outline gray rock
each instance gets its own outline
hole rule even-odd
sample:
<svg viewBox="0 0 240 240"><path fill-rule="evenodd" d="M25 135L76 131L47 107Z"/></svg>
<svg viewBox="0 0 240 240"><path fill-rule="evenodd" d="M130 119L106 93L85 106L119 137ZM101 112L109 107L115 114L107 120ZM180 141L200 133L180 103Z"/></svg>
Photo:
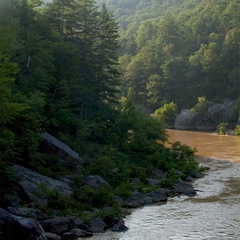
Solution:
<svg viewBox="0 0 240 240"><path fill-rule="evenodd" d="M70 195L72 194L72 190L69 186L69 185L61 181L52 179L52 178L42 175L36 172L26 168L18 165L14 165L12 168L15 172L16 174L19 178L19 184L22 190L24 195L28 198L28 200L34 201L38 199L39 197L40 196L36 197L36 193L37 194L39 190L39 186L43 185L47 187L50 190L56 190L62 193L63 194Z"/></svg>
<svg viewBox="0 0 240 240"><path fill-rule="evenodd" d="M67 145L53 136L47 133L43 133L42 135L43 139L42 143L40 145L39 149L41 153L50 154L48 153L55 154L61 158L61 162L67 167L75 168L73 167L80 165L81 165L85 162L84 161L79 155L79 154L74 151Z"/></svg>
<svg viewBox="0 0 240 240"><path fill-rule="evenodd" d="M105 232L107 226L103 220L95 218L92 218L90 221L90 227L93 233L101 233Z"/></svg>
<svg viewBox="0 0 240 240"><path fill-rule="evenodd" d="M124 205L124 201L121 197L117 196L114 198L114 202L121 206Z"/></svg>
<svg viewBox="0 0 240 240"><path fill-rule="evenodd" d="M48 240L61 240L61 236L54 233L46 232L45 233L45 234Z"/></svg>
<svg viewBox="0 0 240 240"><path fill-rule="evenodd" d="M86 185L87 185L91 187L95 190L99 190L100 186L103 185L110 187L109 183L99 176L97 175L90 175L88 176L83 179L83 183Z"/></svg>
<svg viewBox="0 0 240 240"><path fill-rule="evenodd" d="M129 208L136 208L141 206L144 205L144 195L141 193L137 191L136 191L132 193L132 195L125 200L125 206Z"/></svg>
<svg viewBox="0 0 240 240"><path fill-rule="evenodd" d="M173 185L173 192L176 193L181 194L185 194L189 196L192 196L196 194L196 191L190 183L187 183L181 180L178 181L178 182Z"/></svg>
<svg viewBox="0 0 240 240"><path fill-rule="evenodd" d="M128 230L128 229L125 225L125 223L123 219L115 219L113 222L111 229L111 231L118 232L123 232Z"/></svg>
<svg viewBox="0 0 240 240"><path fill-rule="evenodd" d="M73 216L67 216L69 219L69 227L70 229L77 228L85 224L83 222L80 218L77 218Z"/></svg>
<svg viewBox="0 0 240 240"><path fill-rule="evenodd" d="M158 185L163 181L161 179L149 178L151 179L147 179L150 185L151 184L152 186L156 186Z"/></svg>
<svg viewBox="0 0 240 240"><path fill-rule="evenodd" d="M61 235L61 240L77 240L78 238L78 236L73 232L66 232Z"/></svg>
<svg viewBox="0 0 240 240"><path fill-rule="evenodd" d="M147 194L145 194L145 196L151 198L152 200L152 202L163 202L167 201L167 197L165 192L160 190L156 191L153 191Z"/></svg>
<svg viewBox="0 0 240 240"><path fill-rule="evenodd" d="M201 113L194 112L190 110L184 110L179 114L178 114L176 119L175 122L175 129L182 130L192 130L196 129L196 128L201 122L204 118L204 113L201 112Z"/></svg>
<svg viewBox="0 0 240 240"><path fill-rule="evenodd" d="M144 196L144 205L149 205L153 203L153 201L152 197Z"/></svg>
<svg viewBox="0 0 240 240"><path fill-rule="evenodd" d="M16 207L7 207L6 210L11 213L15 215L23 217L34 218L38 220L42 220L46 218L47 216L46 214L42 212L38 209L23 207L24 208Z"/></svg>
<svg viewBox="0 0 240 240"><path fill-rule="evenodd" d="M93 236L93 234L90 228L89 231L83 230L79 228L73 228L75 229L71 229L70 232L76 234L76 235L78 238L89 237Z"/></svg>
<svg viewBox="0 0 240 240"><path fill-rule="evenodd" d="M207 115L208 118L217 125L222 122L228 122L231 118L234 112L233 107L236 101L226 100L221 104L219 103L214 104L208 108Z"/></svg>
<svg viewBox="0 0 240 240"><path fill-rule="evenodd" d="M8 240L16 239L33 240L47 240L46 236L45 236L43 228L37 220L31 218L27 218L16 216L2 209L0 209L0 233L1 239Z"/></svg>
<svg viewBox="0 0 240 240"><path fill-rule="evenodd" d="M151 173L150 177L156 179L165 179L166 177L166 176L163 171L157 168L151 168Z"/></svg>
<svg viewBox="0 0 240 240"><path fill-rule="evenodd" d="M194 112L190 110L186 109L181 111L181 113L177 115L177 117L175 121L175 129L184 130L194 130L211 131L215 130L219 123L224 122L228 122L232 117L234 113L234 106L236 101L226 100L222 103L219 103L211 104L206 112Z"/></svg>
<svg viewBox="0 0 240 240"><path fill-rule="evenodd" d="M54 217L56 218L51 218L40 222L42 226L46 232L51 232L57 234L61 234L69 230L69 219L66 217Z"/></svg>
<svg viewBox="0 0 240 240"><path fill-rule="evenodd" d="M199 173L201 172L196 171L192 171L190 175L191 177L196 178L203 178L203 174Z"/></svg>

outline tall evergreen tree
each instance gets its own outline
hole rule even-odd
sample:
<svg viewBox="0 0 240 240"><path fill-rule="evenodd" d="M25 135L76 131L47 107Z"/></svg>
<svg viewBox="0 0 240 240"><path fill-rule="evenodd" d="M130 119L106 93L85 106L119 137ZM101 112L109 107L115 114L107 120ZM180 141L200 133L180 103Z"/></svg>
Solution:
<svg viewBox="0 0 240 240"><path fill-rule="evenodd" d="M119 48L118 43L118 27L114 19L113 15L109 12L104 4L100 13L100 31L98 43L97 48L98 54L97 58L98 62L97 67L97 72L98 94L98 99L100 104L105 103L116 103L117 98L117 94L120 91L116 88L119 86L119 77L120 73L117 69L118 63L118 57L117 52Z"/></svg>

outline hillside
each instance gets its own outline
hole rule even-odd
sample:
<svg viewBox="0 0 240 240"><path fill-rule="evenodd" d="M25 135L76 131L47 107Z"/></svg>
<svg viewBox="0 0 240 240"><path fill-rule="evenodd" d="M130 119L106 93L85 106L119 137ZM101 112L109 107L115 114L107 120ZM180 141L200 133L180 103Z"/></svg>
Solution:
<svg viewBox="0 0 240 240"><path fill-rule="evenodd" d="M101 2L105 2L110 10L114 12L116 18L119 23L121 52L120 62L124 76L122 80L124 96L132 100L135 104L150 107L153 111L167 103L173 102L177 104L180 109L191 107L197 103L198 97L206 97L206 100L220 102L226 99L237 99L240 94L240 82L239 78L240 72L239 62L240 34L239 26L240 22L240 2L236 0L232 1L222 0L212 1L190 0L174 1L170 0L150 1L139 0L133 1L126 1L106 0Z"/></svg>

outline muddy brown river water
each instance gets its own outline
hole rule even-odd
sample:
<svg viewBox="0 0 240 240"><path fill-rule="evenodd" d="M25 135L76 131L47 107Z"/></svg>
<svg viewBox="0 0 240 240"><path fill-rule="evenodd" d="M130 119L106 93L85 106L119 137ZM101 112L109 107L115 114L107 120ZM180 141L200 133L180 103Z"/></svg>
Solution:
<svg viewBox="0 0 240 240"><path fill-rule="evenodd" d="M98 234L89 239L96 240L102 239L107 240L240 240L240 137L230 136L220 136L213 133L192 132L186 131L168 130L171 142L178 141L197 148L199 157L198 161L202 165L210 167L204 178L198 180L193 183L194 187L199 190L197 196L193 197L182 196L169 199L167 204L146 206L138 209L133 210L132 214L126 217L125 222L129 230L123 233L107 232L103 234Z"/></svg>

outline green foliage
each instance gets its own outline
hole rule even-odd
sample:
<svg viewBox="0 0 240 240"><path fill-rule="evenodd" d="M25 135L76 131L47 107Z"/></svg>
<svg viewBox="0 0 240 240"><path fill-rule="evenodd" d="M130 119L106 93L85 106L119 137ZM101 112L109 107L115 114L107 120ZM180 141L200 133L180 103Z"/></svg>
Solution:
<svg viewBox="0 0 240 240"><path fill-rule="evenodd" d="M164 105L164 106L158 109L154 112L154 116L160 119L166 124L170 125L174 125L174 122L176 118L178 111L177 105L172 102L171 103L165 104Z"/></svg>
<svg viewBox="0 0 240 240"><path fill-rule="evenodd" d="M209 102L205 97L198 97L198 102L191 110L191 111L198 112L206 112L210 103Z"/></svg>
<svg viewBox="0 0 240 240"><path fill-rule="evenodd" d="M240 125L236 125L235 129L234 130L234 135L236 136L240 136Z"/></svg>
<svg viewBox="0 0 240 240"><path fill-rule="evenodd" d="M46 184L42 183L44 184L40 184L36 190L35 195L36 198L41 198L39 199L44 200L38 203L38 208L49 215L56 215L65 216L70 213L74 212L78 213L80 211L79 204L76 202L72 196L63 194L60 192L56 190L52 190L47 187Z"/></svg>
<svg viewBox="0 0 240 240"><path fill-rule="evenodd" d="M225 135L226 133L226 128L228 124L229 123L224 122L220 123L217 127L217 128L216 132L221 135Z"/></svg>
<svg viewBox="0 0 240 240"><path fill-rule="evenodd" d="M80 188L75 190L74 195L76 200L82 203L85 209L91 210L93 206L94 207L98 208L106 206L112 206L113 204L114 195L110 187L102 185L98 190L95 190L91 187L87 186L83 186Z"/></svg>
<svg viewBox="0 0 240 240"><path fill-rule="evenodd" d="M41 174L51 177L55 179L58 179L62 177L67 175L69 173L59 162L59 158L58 156L50 155L36 155L30 164L31 168Z"/></svg>
<svg viewBox="0 0 240 240"><path fill-rule="evenodd" d="M217 99L237 99L239 95L239 48L240 44L239 19L240 12L239 1L196 1L192 0L172 1L167 0L159 1L137 1L131 4L131 9L126 9L127 4L121 1L111 0L105 2L109 8L114 11L119 21L120 29L120 41L123 47L121 53L123 58L130 55L127 62L120 61L124 70L123 87L124 95L130 98L137 105L141 105L155 109L167 102L175 102L180 109L188 108L194 105L197 96L205 96L210 101ZM127 94L129 89L131 89L131 96Z"/></svg>
<svg viewBox="0 0 240 240"><path fill-rule="evenodd" d="M121 209L119 205L115 204L116 205L112 205L114 206L110 208L104 208L99 210L95 216L99 218L104 220L105 223L110 224L112 223L114 219L117 219L122 216Z"/></svg>

